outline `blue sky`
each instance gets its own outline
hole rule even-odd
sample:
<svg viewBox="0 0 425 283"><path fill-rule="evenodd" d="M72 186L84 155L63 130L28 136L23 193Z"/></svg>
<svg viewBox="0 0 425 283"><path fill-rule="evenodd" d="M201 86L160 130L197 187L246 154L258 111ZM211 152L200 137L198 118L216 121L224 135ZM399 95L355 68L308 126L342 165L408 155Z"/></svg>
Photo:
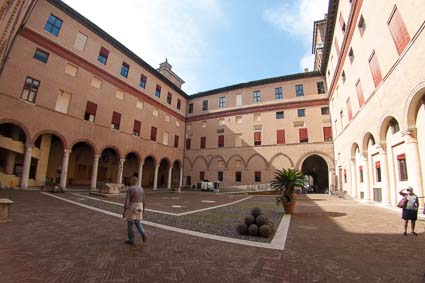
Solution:
<svg viewBox="0 0 425 283"><path fill-rule="evenodd" d="M327 11L328 0L173 0L123 0L119 1L105 0L65 0L66 3L110 34L155 68L167 57L175 72L186 82L182 89L189 94L248 81L294 73L302 72L304 67L312 68L311 41L314 20L322 19Z"/></svg>

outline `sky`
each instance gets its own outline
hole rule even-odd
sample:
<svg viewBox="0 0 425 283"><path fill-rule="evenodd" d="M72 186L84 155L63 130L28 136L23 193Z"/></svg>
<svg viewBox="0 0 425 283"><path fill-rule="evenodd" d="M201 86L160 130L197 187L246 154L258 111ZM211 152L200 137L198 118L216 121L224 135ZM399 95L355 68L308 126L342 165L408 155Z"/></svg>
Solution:
<svg viewBox="0 0 425 283"><path fill-rule="evenodd" d="M306 68L313 69L314 57L311 52L313 21L323 19L328 7L328 0L119 0L63 0L67 4L111 35L156 69L167 58L174 72L186 82L181 88L189 95L203 91L254 80L302 72Z"/></svg>

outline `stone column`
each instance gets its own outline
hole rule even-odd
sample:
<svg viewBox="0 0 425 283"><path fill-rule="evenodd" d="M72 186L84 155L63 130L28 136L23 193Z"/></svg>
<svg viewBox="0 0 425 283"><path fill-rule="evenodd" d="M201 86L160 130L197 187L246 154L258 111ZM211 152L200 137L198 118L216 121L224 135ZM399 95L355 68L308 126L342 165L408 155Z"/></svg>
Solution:
<svg viewBox="0 0 425 283"><path fill-rule="evenodd" d="M364 199L365 201L369 201L370 199L370 187L369 170L369 166L368 157L366 156L362 156L363 172L363 176L364 194Z"/></svg>
<svg viewBox="0 0 425 283"><path fill-rule="evenodd" d="M406 162L408 179L409 185L413 188L416 195L421 196L425 196L425 191L422 184L422 170L420 161L419 156L418 146L416 138L411 135L413 134L408 134L404 136L405 146Z"/></svg>
<svg viewBox="0 0 425 283"><path fill-rule="evenodd" d="M38 181L46 183L49 158L52 141L52 135L50 134L45 134L41 136L40 150L40 154L39 159L37 163L36 175L35 179ZM56 174L54 177L56 183Z"/></svg>
<svg viewBox="0 0 425 283"><path fill-rule="evenodd" d="M5 172L6 174L13 175L14 173L15 164L16 158L16 153L12 151L7 151L6 157L6 161Z"/></svg>
<svg viewBox="0 0 425 283"><path fill-rule="evenodd" d="M60 188L65 189L66 187L67 174L68 168L69 158L71 151L72 150L66 149L64 151L62 166L62 169L60 179Z"/></svg>
<svg viewBox="0 0 425 283"><path fill-rule="evenodd" d="M182 188L183 186L183 166L180 166L180 170L179 183L179 187Z"/></svg>
<svg viewBox="0 0 425 283"><path fill-rule="evenodd" d="M335 181L334 175L335 171L332 169L330 169L328 173L329 186L328 191L329 189L329 195L331 195L333 190L334 190L334 179Z"/></svg>
<svg viewBox="0 0 425 283"><path fill-rule="evenodd" d="M390 186L389 175L388 164L387 153L384 148L380 147L379 154L380 161L381 177L382 197L382 203L388 205L391 203L390 198Z"/></svg>
<svg viewBox="0 0 425 283"><path fill-rule="evenodd" d="M125 163L126 159L120 159L120 161L118 167L117 183L121 184L122 182L123 175L124 161Z"/></svg>
<svg viewBox="0 0 425 283"><path fill-rule="evenodd" d="M142 184L143 168L144 163L142 162L141 161L139 165L138 176L138 185L141 186Z"/></svg>
<svg viewBox="0 0 425 283"><path fill-rule="evenodd" d="M28 188L29 177L31 161L32 147L32 145L26 145L25 148L24 158L23 169L21 179L21 188L26 189Z"/></svg>
<svg viewBox="0 0 425 283"><path fill-rule="evenodd" d="M351 158L350 166L351 174L351 185L352 197L355 199L359 197L358 193L357 180L357 176L356 171L357 173L356 166L356 162L355 158Z"/></svg>
<svg viewBox="0 0 425 283"><path fill-rule="evenodd" d="M98 164L100 156L101 155L95 155L93 163L92 173L91 184L91 189L92 191L96 190L97 186L97 182Z"/></svg>
<svg viewBox="0 0 425 283"><path fill-rule="evenodd" d="M171 185L172 177L171 179L172 175L172 171L173 167L171 166L170 166L168 174L168 176L167 189L171 189Z"/></svg>
<svg viewBox="0 0 425 283"><path fill-rule="evenodd" d="M158 173L158 172L160 165L158 164L156 165L155 166L154 177L153 190L157 190Z"/></svg>

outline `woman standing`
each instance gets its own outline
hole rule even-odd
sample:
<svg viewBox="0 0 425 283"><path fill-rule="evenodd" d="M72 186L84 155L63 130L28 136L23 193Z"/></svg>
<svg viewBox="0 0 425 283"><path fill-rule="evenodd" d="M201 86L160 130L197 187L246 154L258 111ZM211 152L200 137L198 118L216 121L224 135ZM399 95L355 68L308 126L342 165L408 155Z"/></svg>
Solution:
<svg viewBox="0 0 425 283"><path fill-rule="evenodd" d="M415 233L415 225L417 218L419 202L418 203L418 198L413 192L413 188L411 187L406 188L408 189L402 190L398 193L407 199L406 204L403 208L402 215L403 220L404 218L404 236L407 236L407 230L408 222L410 219L411 223L411 234L417 237L417 233Z"/></svg>

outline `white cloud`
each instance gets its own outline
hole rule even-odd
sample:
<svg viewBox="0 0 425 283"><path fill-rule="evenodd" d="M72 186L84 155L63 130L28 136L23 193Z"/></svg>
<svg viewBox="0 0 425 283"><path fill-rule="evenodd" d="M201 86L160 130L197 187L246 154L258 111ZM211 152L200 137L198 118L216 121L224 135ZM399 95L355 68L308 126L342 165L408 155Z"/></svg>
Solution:
<svg viewBox="0 0 425 283"><path fill-rule="evenodd" d="M314 56L311 55L311 47L313 26L313 22L317 20L323 19L328 7L328 0L292 0L289 4L288 0L277 6L266 9L263 14L265 20L275 27L283 31L301 39L306 47L307 48L306 53L300 61L300 66L303 70L307 65L310 70L313 69Z"/></svg>
<svg viewBox="0 0 425 283"><path fill-rule="evenodd" d="M219 0L205 0L201 1L193 0L170 1L164 0L138 0L108 1L94 0L90 1L84 0L65 0L68 4L107 32L155 68L159 67L159 63L163 62L166 57L173 66L173 70L184 80L190 83L182 85L186 92L190 93L194 86L198 84L199 79L196 74L198 69L202 63L202 54L208 54L208 38L205 32L215 25L225 22L224 15L219 4Z"/></svg>

